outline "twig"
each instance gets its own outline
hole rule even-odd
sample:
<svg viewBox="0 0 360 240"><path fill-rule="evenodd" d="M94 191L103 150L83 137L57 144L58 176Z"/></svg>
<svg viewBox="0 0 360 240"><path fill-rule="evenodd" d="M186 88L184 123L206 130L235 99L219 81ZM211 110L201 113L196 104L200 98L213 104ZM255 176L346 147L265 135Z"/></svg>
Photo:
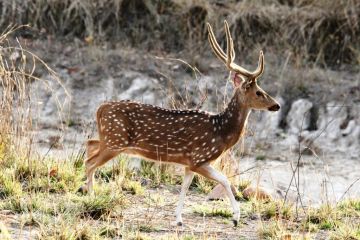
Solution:
<svg viewBox="0 0 360 240"><path fill-rule="evenodd" d="M191 68L194 73L196 78L197 78L199 77L195 74L198 73L199 75L203 75L202 74L196 67L194 67L190 64L184 60L176 58L167 58L155 56L155 59L163 60L178 61L186 65L190 68Z"/></svg>
<svg viewBox="0 0 360 240"><path fill-rule="evenodd" d="M345 196L354 185L359 181L360 181L360 177L358 178L349 185L349 186L343 194L339 199L337 202L337 203L342 201Z"/></svg>
<svg viewBox="0 0 360 240"><path fill-rule="evenodd" d="M288 187L285 194L284 199L284 203L286 202L288 193L292 184L292 183L295 179L295 184L297 191L297 202L300 200L301 205L305 213L305 209L302 202L299 187L300 189L300 172L299 174L300 161L302 157L301 150L301 135L303 128L304 121L306 116L307 116L308 112L306 112L303 117L300 130L298 137L298 156L297 163L295 169L292 168L292 176ZM296 213L298 213L298 209L296 205ZM297 172L297 177L298 181L296 181L296 177L295 176Z"/></svg>
<svg viewBox="0 0 360 240"><path fill-rule="evenodd" d="M251 170L257 168L257 166L253 166L245 170L233 175L227 178L232 178L238 176Z"/></svg>
<svg viewBox="0 0 360 240"><path fill-rule="evenodd" d="M287 196L293 181L295 177L296 172L297 172L298 180L296 186L298 192L297 201L300 200L301 202L301 198L299 199L299 177L300 177L299 173L300 161L302 156L301 151L301 135L303 123L305 116L304 114L304 116L301 127L300 134L298 140L298 151L299 151L297 163L296 168L291 170L293 170L291 179L288 187L285 194L283 203L285 203L287 199ZM333 117L333 118L329 120L321 131L315 137L310 140L306 147L306 148L310 148L310 147L316 139L317 139L324 133L327 128L335 119L335 117ZM345 99L343 103L340 107L340 108L339 112L345 105ZM304 210L304 206L301 204ZM307 111L306 114L308 113Z"/></svg>

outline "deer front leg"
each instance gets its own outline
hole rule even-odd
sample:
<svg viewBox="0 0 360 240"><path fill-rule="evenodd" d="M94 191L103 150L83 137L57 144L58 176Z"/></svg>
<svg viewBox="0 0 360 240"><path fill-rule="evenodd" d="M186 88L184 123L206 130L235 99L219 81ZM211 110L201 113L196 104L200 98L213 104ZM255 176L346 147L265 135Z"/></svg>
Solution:
<svg viewBox="0 0 360 240"><path fill-rule="evenodd" d="M181 189L179 200L176 210L175 215L176 213L176 221L178 226L182 226L182 211L186 194L192 181L194 176L194 172L190 171L189 168L186 167L185 169L185 173Z"/></svg>
<svg viewBox="0 0 360 240"><path fill-rule="evenodd" d="M199 167L194 167L192 170L195 172L200 174L205 177L215 181L221 184L225 189L228 197L231 203L233 210L233 220L234 226L237 226L240 216L240 209L237 202L236 201L233 193L231 187L230 183L225 175L224 175L209 165L203 165Z"/></svg>

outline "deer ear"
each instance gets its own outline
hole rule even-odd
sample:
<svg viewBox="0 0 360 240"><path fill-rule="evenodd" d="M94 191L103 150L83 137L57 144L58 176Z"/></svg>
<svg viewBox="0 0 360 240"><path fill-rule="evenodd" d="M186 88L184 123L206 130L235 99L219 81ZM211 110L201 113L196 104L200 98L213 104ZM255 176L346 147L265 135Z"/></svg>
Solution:
<svg viewBox="0 0 360 240"><path fill-rule="evenodd" d="M240 87L245 81L242 76L241 76L236 73L235 72L233 79L233 83L235 87Z"/></svg>

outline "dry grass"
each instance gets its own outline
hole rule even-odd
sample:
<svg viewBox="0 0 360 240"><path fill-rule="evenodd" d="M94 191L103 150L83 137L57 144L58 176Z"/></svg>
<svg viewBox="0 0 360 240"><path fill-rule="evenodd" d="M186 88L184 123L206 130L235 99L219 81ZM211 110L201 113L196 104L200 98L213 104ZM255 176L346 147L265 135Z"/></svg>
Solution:
<svg viewBox="0 0 360 240"><path fill-rule="evenodd" d="M356 1L342 1L264 1L270 4L257 5L255 2L247 1L239 3L237 7L238 12L234 14L233 21L239 49L253 48L259 45L268 49L276 54L286 55L290 54L294 56L296 60L295 64L299 66L305 65L309 63L317 63L334 66L344 63L357 63L359 43L356 39L359 34L360 14L360 3Z"/></svg>
<svg viewBox="0 0 360 240"><path fill-rule="evenodd" d="M62 36L77 36L90 43L94 40L111 39L121 40L119 44L130 45L148 50L163 50L174 52L185 49L190 50L195 48L207 50L203 43L206 39L207 32L205 26L207 21L212 23L219 34L223 38L222 23L224 19L228 19L235 37L237 47L243 54L247 54L247 49L266 48L268 52L285 57L290 55L295 57L294 64L299 65L315 64L322 65L339 66L344 63L349 64L358 64L360 59L360 48L358 39L360 34L360 1L352 0L326 1L304 0L275 0L228 2L219 4L214 1L192 1L188 0L166 1L153 1L107 0L103 1L87 0L66 1L60 0L12 1L1 0L2 11L0 15L0 26L4 28L10 25L29 24L34 27L35 31L25 30L20 35L27 37L43 37L50 33Z"/></svg>
<svg viewBox="0 0 360 240"><path fill-rule="evenodd" d="M0 148L3 155L0 156L0 163L5 157L13 156L28 159L32 153L33 131L36 127L36 121L34 121L38 113L38 108L36 94L32 91L31 84L35 81L39 81L47 89L51 92L51 82L55 82L60 85L62 84L56 73L43 61L37 56L31 52L22 48L20 42L15 43L15 45L8 40L10 36L21 29L26 29L26 25L21 27L8 29L0 37L0 87L1 91L0 96ZM42 79L36 76L35 69L41 67L45 69L48 79ZM58 110L61 110L62 106L58 100ZM59 111L59 119L61 119L61 111Z"/></svg>

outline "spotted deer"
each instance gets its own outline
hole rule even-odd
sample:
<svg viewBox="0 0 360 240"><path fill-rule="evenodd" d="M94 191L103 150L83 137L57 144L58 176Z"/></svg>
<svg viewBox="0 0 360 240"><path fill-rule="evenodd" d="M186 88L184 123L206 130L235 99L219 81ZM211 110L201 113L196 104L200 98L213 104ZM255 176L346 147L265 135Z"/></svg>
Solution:
<svg viewBox="0 0 360 240"><path fill-rule="evenodd" d="M212 167L212 163L227 150L236 144L244 132L251 109L275 111L280 110L280 105L257 85L257 80L262 74L264 70L264 57L261 51L257 69L251 72L234 63L235 55L232 39L227 22L224 21L227 44L226 54L218 44L210 24L207 24L208 30L208 39L215 55L226 65L227 69L233 73L234 95L224 111L214 114L197 110L173 110L162 108L156 106L129 101L107 102L103 104L98 108L96 116L99 140L88 140L89 155L85 162L87 182L79 190L83 192L92 192L94 172L100 166L121 153L137 155L149 160L158 161L165 163L175 163L184 166L185 172L178 203L175 212L177 225L182 225L182 211L186 193L191 183L195 172L224 186L233 210L233 224L237 225L240 215L240 211L227 177Z"/></svg>

